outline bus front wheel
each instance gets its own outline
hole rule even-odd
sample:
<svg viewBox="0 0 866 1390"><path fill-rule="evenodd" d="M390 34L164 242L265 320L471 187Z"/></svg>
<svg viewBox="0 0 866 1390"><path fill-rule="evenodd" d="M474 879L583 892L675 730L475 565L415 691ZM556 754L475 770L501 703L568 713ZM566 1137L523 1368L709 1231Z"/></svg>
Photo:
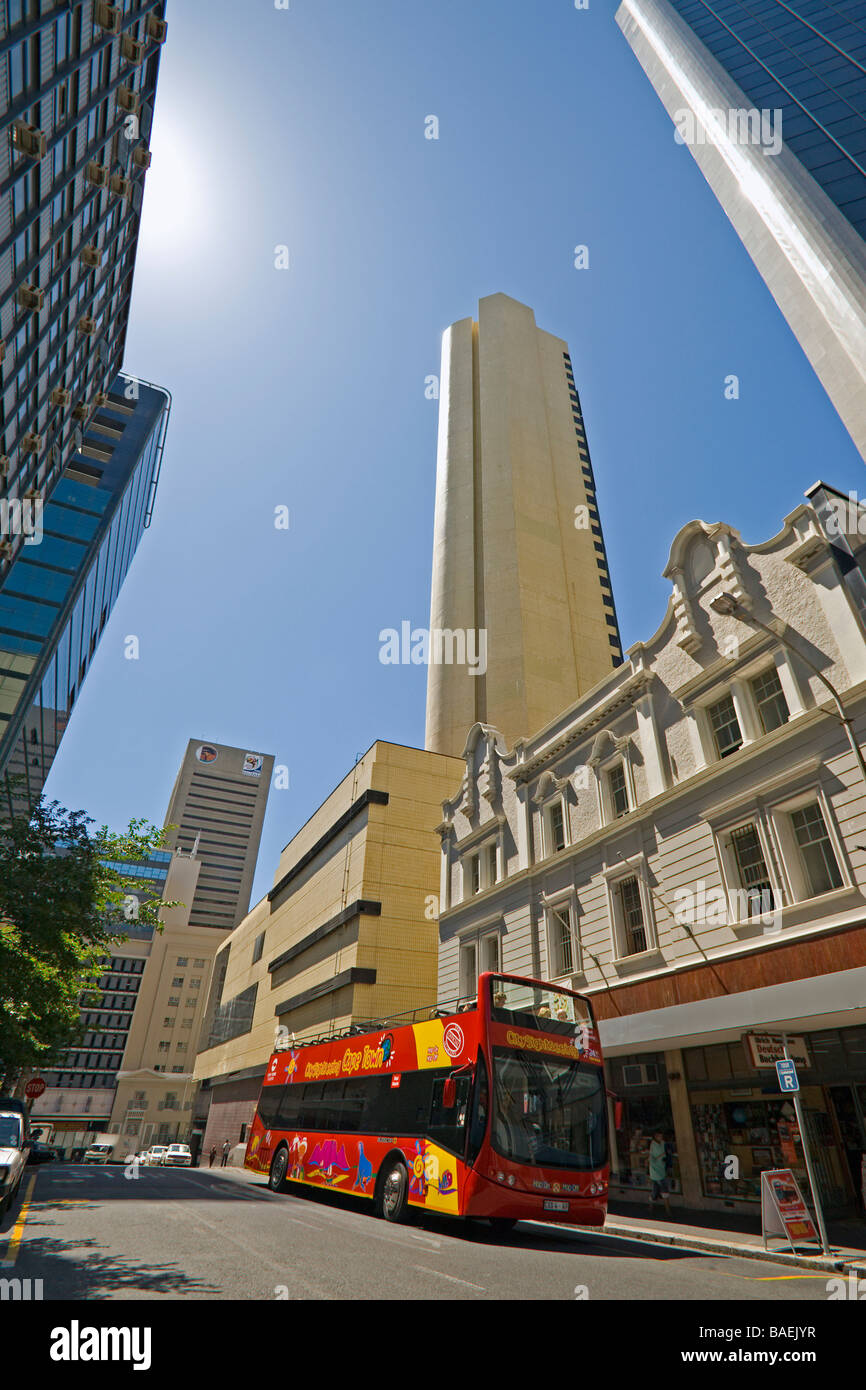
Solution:
<svg viewBox="0 0 866 1390"><path fill-rule="evenodd" d="M280 1147L272 1160L269 1175L269 1186L271 1190L278 1193L285 1191L285 1178L288 1165L288 1153L285 1147Z"/></svg>
<svg viewBox="0 0 866 1390"><path fill-rule="evenodd" d="M376 1210L378 1215L391 1222L399 1222L404 1219L408 1203L408 1174L405 1164L399 1159L392 1159L385 1166L378 1186L376 1200Z"/></svg>

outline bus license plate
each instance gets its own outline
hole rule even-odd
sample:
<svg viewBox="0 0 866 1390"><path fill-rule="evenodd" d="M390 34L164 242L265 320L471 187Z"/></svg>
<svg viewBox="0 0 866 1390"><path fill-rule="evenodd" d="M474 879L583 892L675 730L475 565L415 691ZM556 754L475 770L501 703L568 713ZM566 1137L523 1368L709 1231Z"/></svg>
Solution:
<svg viewBox="0 0 866 1390"><path fill-rule="evenodd" d="M552 1200L545 1200L543 1204L544 1211L568 1212L568 1202Z"/></svg>

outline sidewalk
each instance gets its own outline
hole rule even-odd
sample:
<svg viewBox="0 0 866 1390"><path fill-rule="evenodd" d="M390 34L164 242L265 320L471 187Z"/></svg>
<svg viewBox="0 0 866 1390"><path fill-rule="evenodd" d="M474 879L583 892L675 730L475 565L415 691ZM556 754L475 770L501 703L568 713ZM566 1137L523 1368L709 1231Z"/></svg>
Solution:
<svg viewBox="0 0 866 1390"><path fill-rule="evenodd" d="M850 1271L859 1276L866 1276L866 1222L854 1220L830 1221L827 1225L828 1239L832 1253L829 1258L822 1255L818 1246L800 1247L795 1255L778 1240L773 1240L771 1250L765 1250L759 1230L760 1216L754 1218L737 1214L697 1211L673 1207L671 1217L658 1216L637 1203L612 1201L604 1228L606 1233L637 1239L651 1239L659 1243L709 1253L717 1253L777 1262L813 1269Z"/></svg>

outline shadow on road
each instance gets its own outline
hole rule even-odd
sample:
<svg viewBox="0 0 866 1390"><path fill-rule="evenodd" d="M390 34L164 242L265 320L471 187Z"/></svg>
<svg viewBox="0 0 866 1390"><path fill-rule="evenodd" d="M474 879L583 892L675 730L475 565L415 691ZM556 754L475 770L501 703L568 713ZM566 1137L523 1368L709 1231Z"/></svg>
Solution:
<svg viewBox="0 0 866 1390"><path fill-rule="evenodd" d="M123 1256L105 1254L97 1241L76 1238L71 1241L42 1236L31 1235L22 1249L14 1271L22 1278L37 1277L42 1280L45 1300L77 1300L110 1298L126 1291L130 1297L164 1296L205 1298L221 1294L218 1287L189 1276L179 1266L170 1264L148 1265Z"/></svg>
<svg viewBox="0 0 866 1390"><path fill-rule="evenodd" d="M521 1222L508 1234L497 1233L483 1220L455 1218L410 1208L405 1225L423 1229L438 1236L469 1244L568 1254L593 1255L624 1259L644 1258L665 1262L686 1259L712 1258L699 1252L604 1234L600 1228L575 1227L549 1227L531 1222ZM265 1191L271 1200L297 1202L357 1213L374 1220L372 1201L338 1189L332 1190L291 1185L284 1194L271 1194L264 1179L252 1185L253 1191Z"/></svg>

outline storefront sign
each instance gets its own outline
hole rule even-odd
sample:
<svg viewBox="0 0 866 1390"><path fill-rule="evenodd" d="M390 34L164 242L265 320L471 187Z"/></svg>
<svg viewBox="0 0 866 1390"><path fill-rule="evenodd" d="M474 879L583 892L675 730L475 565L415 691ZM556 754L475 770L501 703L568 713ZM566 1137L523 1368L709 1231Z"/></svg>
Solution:
<svg viewBox="0 0 866 1390"><path fill-rule="evenodd" d="M765 1246L768 1237L786 1237L793 1248L795 1241L818 1241L817 1233L793 1173L790 1169L764 1171L761 1176L762 1220L762 1232Z"/></svg>
<svg viewBox="0 0 866 1390"><path fill-rule="evenodd" d="M743 1041L753 1066L760 1070L774 1069L777 1061L783 1060L785 1056L785 1040L787 1044L787 1056L801 1068L808 1069L812 1066L805 1037L798 1035L788 1035L787 1040L780 1034L762 1034L750 1033L743 1035Z"/></svg>

